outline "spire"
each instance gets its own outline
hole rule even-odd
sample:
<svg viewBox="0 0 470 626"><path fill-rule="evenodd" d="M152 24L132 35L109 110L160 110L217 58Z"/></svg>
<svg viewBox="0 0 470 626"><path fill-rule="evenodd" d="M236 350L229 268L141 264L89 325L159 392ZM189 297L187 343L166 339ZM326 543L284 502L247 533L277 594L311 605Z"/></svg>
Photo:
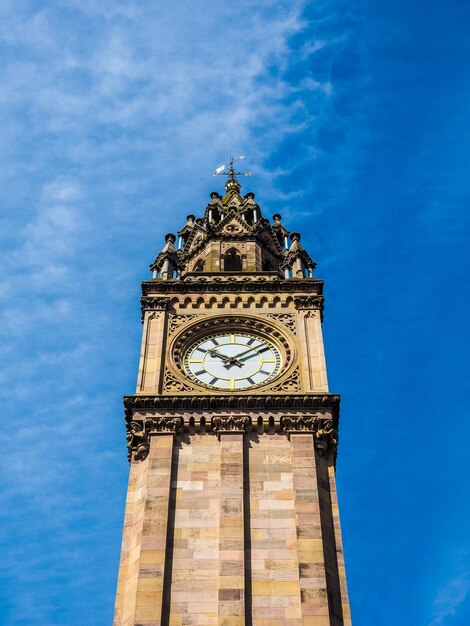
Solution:
<svg viewBox="0 0 470 626"><path fill-rule="evenodd" d="M299 233L297 232L292 232L290 235L291 244L289 250L289 252L298 252L302 250L304 250L303 249L300 244L300 240L301 238Z"/></svg>
<svg viewBox="0 0 470 626"><path fill-rule="evenodd" d="M174 277L175 270L177 272L178 259L177 252L174 244L176 240L176 236L169 232L165 237L165 244L164 246L157 256L155 260L150 266L154 278L160 277L164 279L169 279Z"/></svg>

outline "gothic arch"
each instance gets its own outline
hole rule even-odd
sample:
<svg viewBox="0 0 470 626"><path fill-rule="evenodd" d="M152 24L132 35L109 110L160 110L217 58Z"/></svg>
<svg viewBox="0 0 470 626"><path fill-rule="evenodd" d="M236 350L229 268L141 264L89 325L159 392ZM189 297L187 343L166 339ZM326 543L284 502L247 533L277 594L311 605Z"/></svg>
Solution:
<svg viewBox="0 0 470 626"><path fill-rule="evenodd" d="M203 272L205 269L205 260L201 258L202 259L198 259L195 264L193 270L195 272Z"/></svg>
<svg viewBox="0 0 470 626"><path fill-rule="evenodd" d="M243 267L242 260L242 256L238 249L234 247L227 250L223 256L224 264L224 271L234 272L238 271L242 271Z"/></svg>

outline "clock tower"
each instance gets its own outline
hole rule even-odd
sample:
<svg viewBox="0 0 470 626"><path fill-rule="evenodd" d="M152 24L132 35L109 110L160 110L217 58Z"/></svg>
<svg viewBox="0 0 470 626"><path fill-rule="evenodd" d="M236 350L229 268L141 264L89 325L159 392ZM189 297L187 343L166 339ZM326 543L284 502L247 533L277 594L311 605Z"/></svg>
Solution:
<svg viewBox="0 0 470 626"><path fill-rule="evenodd" d="M202 217L190 216L178 235L166 234L165 244L150 267L154 277L142 283L142 344L136 392L124 398L130 471L114 622L114 626L308 626L351 626L335 482L335 468L338 434L339 396L329 392L322 337L323 283L312 275L316 265L302 246L300 233L288 232L277 213L271 221L264 217L252 192L243 195L231 162L224 196L214 191Z"/></svg>

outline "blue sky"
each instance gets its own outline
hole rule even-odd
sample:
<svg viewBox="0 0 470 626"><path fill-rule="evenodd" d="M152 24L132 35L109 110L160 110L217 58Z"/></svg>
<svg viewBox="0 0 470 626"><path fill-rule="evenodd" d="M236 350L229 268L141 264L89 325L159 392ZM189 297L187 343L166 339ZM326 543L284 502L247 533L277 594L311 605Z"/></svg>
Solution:
<svg viewBox="0 0 470 626"><path fill-rule="evenodd" d="M134 390L141 333L139 306L140 284L166 233L180 229L188 212L201 213L212 190L221 191L222 181L209 175L230 153L245 154L253 174L243 191L253 190L266 216L280 211L288 228L300 231L326 285L325 337L331 390L342 394L341 439L337 472L350 596L355 626L463 626L470 623L468 410L467 305L469 171L469 5L461 1L386 0L294 2L244 0L234 3L178 0L171 2L96 0L4 1L0 3L2 210L0 234L4 265L0 275L3 436L0 550L2 554L0 621L11 626L93 626L111 623L128 471L121 397Z"/></svg>

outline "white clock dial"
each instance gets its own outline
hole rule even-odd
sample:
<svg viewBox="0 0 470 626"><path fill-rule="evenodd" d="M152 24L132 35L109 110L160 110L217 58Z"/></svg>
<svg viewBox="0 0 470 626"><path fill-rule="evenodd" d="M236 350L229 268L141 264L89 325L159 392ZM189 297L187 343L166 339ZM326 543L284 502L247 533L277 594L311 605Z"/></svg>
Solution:
<svg viewBox="0 0 470 626"><path fill-rule="evenodd" d="M184 359L184 368L187 374L201 384L212 388L224 390L242 390L263 384L274 378L281 368L281 354L275 345L265 338L253 334L233 331L235 332L216 333L208 335L192 344L186 352Z"/></svg>

